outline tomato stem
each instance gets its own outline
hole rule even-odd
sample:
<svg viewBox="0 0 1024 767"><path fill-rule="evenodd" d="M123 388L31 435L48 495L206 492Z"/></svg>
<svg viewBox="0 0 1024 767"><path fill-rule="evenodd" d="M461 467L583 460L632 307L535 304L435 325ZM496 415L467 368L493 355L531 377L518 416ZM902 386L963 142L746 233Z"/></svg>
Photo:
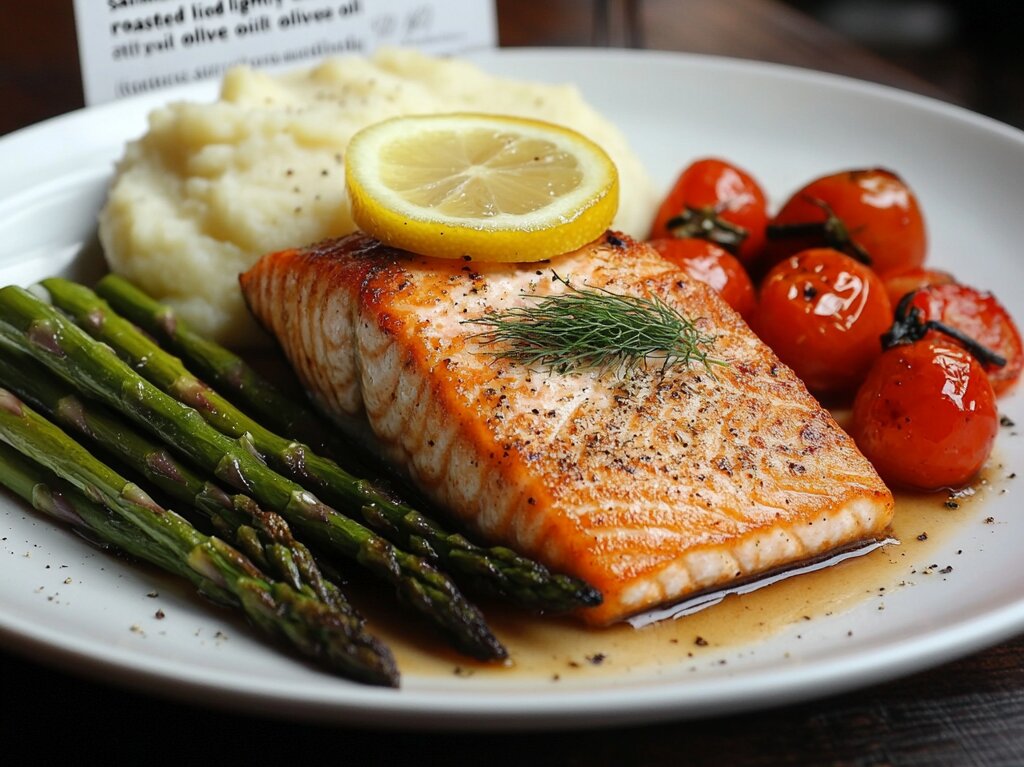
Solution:
<svg viewBox="0 0 1024 767"><path fill-rule="evenodd" d="M921 308L911 304L919 291L910 291L900 299L894 313L894 322L890 330L881 336L881 342L884 350L903 344L909 344L922 339L930 331L936 331L952 338L960 343L983 365L994 367L1004 367L1007 363L1006 359L958 329L937 320L922 320L923 314Z"/></svg>
<svg viewBox="0 0 1024 767"><path fill-rule="evenodd" d="M680 239L693 238L705 239L724 248L734 254L750 234L748 230L724 219L719 214L728 206L724 202L717 205L700 208L687 206L677 215L667 221L666 227L673 236Z"/></svg>
<svg viewBox="0 0 1024 767"><path fill-rule="evenodd" d="M787 224L769 224L766 228L766 235L769 239L778 240L806 236L819 237L827 246L844 253L865 264L871 266L872 260L866 249L853 240L851 233L844 223L834 212L826 202L818 198L805 196L806 201L819 207L825 212L825 220L816 222L802 222Z"/></svg>

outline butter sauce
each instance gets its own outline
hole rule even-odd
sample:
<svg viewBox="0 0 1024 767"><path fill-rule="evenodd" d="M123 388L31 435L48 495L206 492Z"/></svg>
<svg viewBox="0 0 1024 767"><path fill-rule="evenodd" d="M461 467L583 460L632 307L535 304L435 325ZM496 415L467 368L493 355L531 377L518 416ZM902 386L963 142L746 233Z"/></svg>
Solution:
<svg viewBox="0 0 1024 767"><path fill-rule="evenodd" d="M365 591L355 596L374 630L393 648L403 674L422 676L465 676L502 678L564 680L618 676L632 672L651 674L725 663L730 654L798 624L844 613L868 600L881 600L886 595L928 577L943 577L932 565L935 553L971 524L984 524L978 510L988 495L998 492L985 476L976 481L973 494L958 495L955 500L947 493L925 495L897 494L892 534L900 542L813 572L772 583L752 593L727 596L722 602L677 619L666 620L637 629L625 623L602 629L587 628L569 618L532 616L497 604L482 604L492 628L509 649L511 660L504 666L478 664L451 651L419 623L407 619L384 598L365 601Z"/></svg>

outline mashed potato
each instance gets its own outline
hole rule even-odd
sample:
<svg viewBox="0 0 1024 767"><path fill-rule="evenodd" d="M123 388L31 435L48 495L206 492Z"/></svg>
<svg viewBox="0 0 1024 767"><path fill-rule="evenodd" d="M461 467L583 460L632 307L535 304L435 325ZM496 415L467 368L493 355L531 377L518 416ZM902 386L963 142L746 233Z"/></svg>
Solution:
<svg viewBox="0 0 1024 767"><path fill-rule="evenodd" d="M622 201L615 226L644 237L656 198L652 183L619 131L584 102L575 87L532 84L496 78L463 61L434 59L409 51L389 50L369 58L333 58L312 69L276 77L240 67L226 74L218 103L175 103L151 113L147 135L127 146L100 218L100 236L110 267L176 308L191 327L235 347L260 344L264 338L245 308L236 278L264 253L347 233L354 229L344 190L343 156L350 136L366 125L400 114L464 111L503 113L543 119L573 127L604 147L619 168Z"/></svg>

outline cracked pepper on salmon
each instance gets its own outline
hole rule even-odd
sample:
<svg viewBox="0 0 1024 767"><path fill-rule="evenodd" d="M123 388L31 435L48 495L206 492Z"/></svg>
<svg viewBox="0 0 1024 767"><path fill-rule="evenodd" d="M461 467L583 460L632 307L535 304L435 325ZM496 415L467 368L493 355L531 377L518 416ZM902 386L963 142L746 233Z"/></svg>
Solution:
<svg viewBox="0 0 1024 767"><path fill-rule="evenodd" d="M538 264L500 264L425 258L388 247L359 233L309 247L268 254L240 278L244 294L255 316L277 338L315 403L344 429L375 442L375 448L466 527L488 541L506 544L558 570L584 579L603 592L603 604L580 612L586 622L602 626L655 607L824 556L838 549L885 537L893 512L893 498L868 461L798 379L708 287L687 277L644 244L611 234L575 252ZM714 354L729 364L709 370L704 364L642 365L627 376L585 370L563 374L528 367L496 355L473 320L567 288L553 273L576 284L645 298L656 295L715 335Z"/></svg>

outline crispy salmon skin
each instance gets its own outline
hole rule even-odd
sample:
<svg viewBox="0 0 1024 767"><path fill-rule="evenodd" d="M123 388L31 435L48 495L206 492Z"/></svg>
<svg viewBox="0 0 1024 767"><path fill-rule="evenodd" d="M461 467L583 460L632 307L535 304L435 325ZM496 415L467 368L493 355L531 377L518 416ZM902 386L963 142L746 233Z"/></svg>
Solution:
<svg viewBox="0 0 1024 767"><path fill-rule="evenodd" d="M376 441L378 449L436 501L484 538L511 546L553 568L583 578L602 591L604 603L580 613L586 622L600 626L687 596L822 556L838 548L884 536L893 512L893 498L866 459L797 378L708 287L691 280L645 245L611 233L594 243L543 264L504 264L430 259L389 248L361 234L265 256L240 279L245 298L256 317L277 338L315 403L343 427ZM475 319L566 288L553 273L574 283L623 294L661 298L716 336L713 354L729 363L712 371L700 364L642 366L626 377L590 371L565 374L529 369L482 345Z"/></svg>

